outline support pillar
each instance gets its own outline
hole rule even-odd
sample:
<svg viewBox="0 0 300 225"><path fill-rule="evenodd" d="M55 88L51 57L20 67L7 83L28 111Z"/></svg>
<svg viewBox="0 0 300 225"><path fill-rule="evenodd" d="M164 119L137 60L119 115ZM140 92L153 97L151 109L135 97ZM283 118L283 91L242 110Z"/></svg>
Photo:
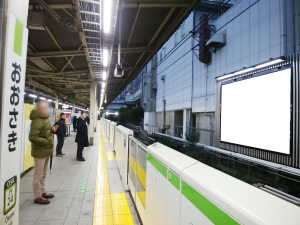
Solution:
<svg viewBox="0 0 300 225"><path fill-rule="evenodd" d="M25 113L23 105L24 101L24 90L26 74L26 65L28 36L27 21L29 0L6 0L0 2L0 25L1 29L0 36L0 100L0 186L0 225L13 225L20 224L19 219L20 192L21 178L20 174L24 171L24 167L21 167L21 160L24 160L22 152L24 152L24 145L22 136L24 132L23 118ZM11 79L12 72L20 74ZM14 93L15 99L8 97ZM12 88L18 91L12 92ZM10 114L14 111L14 115Z"/></svg>
<svg viewBox="0 0 300 225"><path fill-rule="evenodd" d="M55 96L55 122L57 119L57 117L59 113L59 104L58 100L59 102L58 96Z"/></svg>
<svg viewBox="0 0 300 225"><path fill-rule="evenodd" d="M190 111L192 111L188 109L184 109L183 112L183 139L186 139L186 133L188 132L188 128L190 124Z"/></svg>
<svg viewBox="0 0 300 225"><path fill-rule="evenodd" d="M59 100L57 95L55 98L55 109L58 110L59 102L58 103Z"/></svg>
<svg viewBox="0 0 300 225"><path fill-rule="evenodd" d="M96 101L96 86L94 82L90 83L90 104L89 115L90 121L89 130L90 144L93 145L94 136L95 128L95 116Z"/></svg>
<svg viewBox="0 0 300 225"><path fill-rule="evenodd" d="M96 92L97 85L95 85L95 98L94 113L94 132L96 132L97 122L98 113L97 115L98 104L98 100L97 91Z"/></svg>

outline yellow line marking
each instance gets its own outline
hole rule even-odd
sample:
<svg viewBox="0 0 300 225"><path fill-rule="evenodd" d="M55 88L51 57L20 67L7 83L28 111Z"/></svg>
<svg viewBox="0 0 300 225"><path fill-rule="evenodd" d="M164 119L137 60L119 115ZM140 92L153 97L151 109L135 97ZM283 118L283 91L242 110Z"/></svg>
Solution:
<svg viewBox="0 0 300 225"><path fill-rule="evenodd" d="M100 140L97 170L96 186L95 195L94 211L93 220L93 225L134 225L134 221L131 213L126 194L124 193L110 193L109 179L107 165L107 160L115 160L113 152L106 152L104 143L109 141L108 139L104 139L104 133L100 129Z"/></svg>
<svg viewBox="0 0 300 225"><path fill-rule="evenodd" d="M112 193L111 196L112 201L113 200L117 199L118 200L123 199L127 199L127 198L125 193Z"/></svg>
<svg viewBox="0 0 300 225"><path fill-rule="evenodd" d="M129 215L114 215L114 224L117 225L134 225L134 221L132 215L130 214L131 215L127 214Z"/></svg>
<svg viewBox="0 0 300 225"><path fill-rule="evenodd" d="M107 158L107 160L115 160L114 153L112 152L106 152Z"/></svg>
<svg viewBox="0 0 300 225"><path fill-rule="evenodd" d="M103 216L99 217L94 217L93 220L93 225L114 225L113 221L113 217L111 216Z"/></svg>
<svg viewBox="0 0 300 225"><path fill-rule="evenodd" d="M135 175L136 173L136 164L135 160L131 154L131 167L134 173Z"/></svg>
<svg viewBox="0 0 300 225"><path fill-rule="evenodd" d="M137 193L145 209L146 195L146 191L141 191L137 192Z"/></svg>
<svg viewBox="0 0 300 225"><path fill-rule="evenodd" d="M138 160L137 163L137 171L138 177L144 188L146 189L146 173L142 166L140 164Z"/></svg>

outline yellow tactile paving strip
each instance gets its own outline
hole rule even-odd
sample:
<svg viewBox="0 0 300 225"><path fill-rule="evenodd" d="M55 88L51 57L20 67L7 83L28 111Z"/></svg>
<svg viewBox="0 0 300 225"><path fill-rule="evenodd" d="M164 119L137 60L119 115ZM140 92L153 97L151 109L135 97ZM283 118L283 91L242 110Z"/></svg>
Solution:
<svg viewBox="0 0 300 225"><path fill-rule="evenodd" d="M110 193L108 172L107 169L107 160L114 160L114 156L112 152L105 152L105 143L107 139L104 139L104 134L101 129L100 134L100 146L98 162L97 171L97 175L95 195L94 211L93 222L94 225L134 225L134 221L131 213L127 198L125 193Z"/></svg>
<svg viewBox="0 0 300 225"><path fill-rule="evenodd" d="M107 160L115 160L114 153L112 152L106 152L107 156Z"/></svg>

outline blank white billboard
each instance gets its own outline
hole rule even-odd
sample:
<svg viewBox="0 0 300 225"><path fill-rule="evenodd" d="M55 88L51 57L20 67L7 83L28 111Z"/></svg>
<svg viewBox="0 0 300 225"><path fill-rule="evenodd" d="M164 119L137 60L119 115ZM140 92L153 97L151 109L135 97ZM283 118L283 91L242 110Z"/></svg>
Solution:
<svg viewBox="0 0 300 225"><path fill-rule="evenodd" d="M221 85L221 141L250 147L282 153L286 154L290 154L291 110L291 69L287 69L276 72L239 81Z"/></svg>

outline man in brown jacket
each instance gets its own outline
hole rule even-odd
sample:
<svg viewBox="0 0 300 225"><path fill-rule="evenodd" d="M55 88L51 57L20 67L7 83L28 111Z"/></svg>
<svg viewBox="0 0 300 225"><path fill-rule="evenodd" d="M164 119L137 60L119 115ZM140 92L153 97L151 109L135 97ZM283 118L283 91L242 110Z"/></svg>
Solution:
<svg viewBox="0 0 300 225"><path fill-rule="evenodd" d="M49 158L53 153L53 136L52 134L56 132L58 126L51 127L50 120L49 122L50 110L49 103L45 101L40 101L36 103L36 108L31 111L30 118L32 120L30 133L29 138L32 144L31 156L34 157L34 171L33 182L34 202L38 204L48 204L51 202L47 198L52 198L55 196L52 194L47 194L45 188L45 182L47 171L48 166Z"/></svg>

